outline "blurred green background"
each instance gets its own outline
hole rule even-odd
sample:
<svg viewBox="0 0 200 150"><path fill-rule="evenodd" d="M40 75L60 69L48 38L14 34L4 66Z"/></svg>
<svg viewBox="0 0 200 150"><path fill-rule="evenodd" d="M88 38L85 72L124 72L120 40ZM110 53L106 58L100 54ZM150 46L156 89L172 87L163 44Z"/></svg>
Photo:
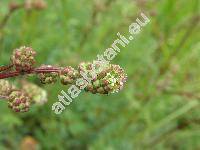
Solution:
<svg viewBox="0 0 200 150"><path fill-rule="evenodd" d="M146 13L152 22L143 28L141 33L127 47L122 49L120 54L111 63L118 64L124 68L128 75L128 81L123 90L119 93L107 96L95 95L88 93L83 93L71 103L61 115L55 115L51 108L52 104L57 101L57 96L62 89L66 90L69 88L60 84L42 86L35 77L27 78L31 81L46 89L48 93L48 102L44 107L33 106L30 112L23 114L14 113L7 107L7 103L2 101L0 107L0 150L30 149L36 145L36 149L53 150L66 150L70 149L81 150L87 149L92 150L180 150L196 150L200 149L200 107L199 103L200 97L200 26L199 22L200 14L200 0L93 0L46 0L47 6L44 10L35 10L27 11L23 9L18 10L12 14L4 28L0 28L0 65L8 64L12 50L24 45L33 47L37 52L37 63L64 66L70 65L76 67L81 61L90 61L96 58L96 55L103 53L105 49L109 47L117 37L117 32L126 35L130 24L139 16L141 12ZM12 0L0 0L0 21L9 12L8 5ZM25 0L14 0L21 3ZM22 148L24 144L29 148ZM16 79L10 79L16 82Z"/></svg>

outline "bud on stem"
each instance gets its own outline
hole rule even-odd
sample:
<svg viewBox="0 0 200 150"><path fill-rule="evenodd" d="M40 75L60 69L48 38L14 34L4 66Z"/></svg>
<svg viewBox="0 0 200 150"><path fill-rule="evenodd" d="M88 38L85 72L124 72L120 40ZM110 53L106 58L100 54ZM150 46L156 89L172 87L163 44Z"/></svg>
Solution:
<svg viewBox="0 0 200 150"><path fill-rule="evenodd" d="M16 70L17 71L22 72L26 72L31 71L34 67L35 61L36 63L34 56L35 58L36 53L32 48L23 46L24 47L21 47L17 49L15 49L11 58L12 63L14 66Z"/></svg>
<svg viewBox="0 0 200 150"><path fill-rule="evenodd" d="M27 112L29 110L30 104L30 99L24 92L20 91L12 91L8 98L8 107L12 109L16 112Z"/></svg>

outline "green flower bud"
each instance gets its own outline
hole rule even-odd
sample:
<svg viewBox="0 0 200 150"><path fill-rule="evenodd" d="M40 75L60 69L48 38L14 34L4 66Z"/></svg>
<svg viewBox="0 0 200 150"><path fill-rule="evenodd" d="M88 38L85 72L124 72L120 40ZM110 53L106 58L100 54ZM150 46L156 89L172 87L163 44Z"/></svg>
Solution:
<svg viewBox="0 0 200 150"><path fill-rule="evenodd" d="M83 71L86 71L92 70L92 63L88 62L83 62L79 64L78 69L79 73L81 71L85 72Z"/></svg>
<svg viewBox="0 0 200 150"><path fill-rule="evenodd" d="M59 74L60 73L54 72L49 72L51 73L48 72L46 73L40 73L38 74L38 78L39 78L42 84L51 84L57 82L57 81ZM42 65L40 68L40 69L45 68L50 68L53 66L47 65Z"/></svg>
<svg viewBox="0 0 200 150"><path fill-rule="evenodd" d="M23 47L18 48L20 49L15 49L11 58L11 60L13 64L14 65L16 70L22 72L26 72L32 70L34 66L35 62L36 62L34 56L35 58L36 53L32 48L23 46Z"/></svg>
<svg viewBox="0 0 200 150"><path fill-rule="evenodd" d="M118 65L106 64L106 66L104 63L102 67L101 64L94 64L95 68L92 68L92 63L81 63L79 66L78 70L81 71L86 72L90 72L91 70L95 72L97 76L97 78L93 79L91 83L85 88L85 91L89 91L95 94L95 93L106 94L113 93L117 92L122 89L125 82L126 82L127 76L124 72L124 70Z"/></svg>
<svg viewBox="0 0 200 150"><path fill-rule="evenodd" d="M9 94L8 102L8 106L16 112L27 112L29 110L30 104L30 99L24 92L20 91L12 91L10 95Z"/></svg>
<svg viewBox="0 0 200 150"><path fill-rule="evenodd" d="M97 89L97 92L101 94L108 94L108 92L102 87L101 87Z"/></svg>
<svg viewBox="0 0 200 150"><path fill-rule="evenodd" d="M78 71L73 68L69 66L70 67L63 68L61 71L60 76L60 80L63 85L66 85L74 83L75 81L79 76Z"/></svg>
<svg viewBox="0 0 200 150"><path fill-rule="evenodd" d="M106 75L104 78L104 82L107 82L108 86L107 84L107 89L109 93L114 93L119 91L123 89L124 83L125 83L127 79L127 75L125 74L123 69L118 65L110 65L109 73L108 71Z"/></svg>

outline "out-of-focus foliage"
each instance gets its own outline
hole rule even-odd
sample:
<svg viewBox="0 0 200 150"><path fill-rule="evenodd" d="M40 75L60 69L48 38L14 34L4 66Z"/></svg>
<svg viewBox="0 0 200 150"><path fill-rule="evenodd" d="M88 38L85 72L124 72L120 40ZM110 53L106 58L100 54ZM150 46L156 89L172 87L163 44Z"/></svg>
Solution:
<svg viewBox="0 0 200 150"><path fill-rule="evenodd" d="M199 105L200 95L200 27L199 23L200 13L200 0L106 0L46 0L48 7L44 10L39 11L35 10L28 12L22 9L14 13L8 21L5 27L0 30L0 65L8 63L13 49L23 45L30 46L37 50L38 55L37 60L39 64L51 64L63 66L71 65L75 66L82 61L90 61L96 58L96 55L104 52L117 37L115 33L127 34L129 25L143 12L149 15L151 23L142 29L142 31L128 47L122 49L120 53L112 62L118 64L124 68L128 74L128 81L123 91L117 94L106 96L94 95L87 93L83 93L60 115L55 115L51 109L52 104L57 101L57 96L62 89L67 91L68 87L57 84L43 87L48 91L48 103L44 106L34 106L29 113L19 114L14 113L7 108L7 102L1 101L0 109L0 149L15 149L27 147L28 143L28 148L35 147L39 149L79 149L102 150L131 150L135 149L166 150L172 149L187 150L195 150L200 148L200 109ZM12 0L0 0L0 21L8 11L8 4ZM41 86L39 82L34 77L30 77L29 80ZM21 2L24 0L17 0L14 2ZM10 79L14 82L18 79Z"/></svg>

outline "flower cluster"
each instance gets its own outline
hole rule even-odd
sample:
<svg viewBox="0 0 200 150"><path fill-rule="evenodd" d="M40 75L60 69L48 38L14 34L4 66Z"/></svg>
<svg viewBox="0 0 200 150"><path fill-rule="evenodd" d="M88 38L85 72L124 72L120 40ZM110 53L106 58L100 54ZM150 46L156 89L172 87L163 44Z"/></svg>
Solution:
<svg viewBox="0 0 200 150"><path fill-rule="evenodd" d="M27 112L29 109L31 104L37 104L42 105L47 102L47 95L46 91L34 84L30 83L26 81L21 81L21 89L17 89L13 84L12 85L9 81L2 79L0 81L0 97L8 100L8 107L15 111L16 112Z"/></svg>
<svg viewBox="0 0 200 150"><path fill-rule="evenodd" d="M0 67L0 79L18 76L20 75L35 74L40 80L41 84L52 84L58 81L58 80L64 85L76 84L78 89L83 89L94 94L107 94L114 93L119 91L123 88L125 81L126 83L127 76L122 68L118 65L108 64L104 63L88 62L84 62L80 63L76 69L70 66L66 67L57 67L49 65L42 65L38 67L35 67L36 59L35 61L36 52L30 47L26 47L24 46L17 49L15 49L11 57L11 64L7 66ZM24 112L28 111L31 104L44 104L47 100L47 96L46 91L35 85L27 82L21 82L21 90L18 90L7 81L5 80L0 80L0 97L8 98L9 107L13 109L14 111L19 112ZM79 84L77 86L77 80L83 78L87 84L85 84L84 88Z"/></svg>
<svg viewBox="0 0 200 150"><path fill-rule="evenodd" d="M27 112L29 110L30 104L30 98L22 91L12 91L8 98L8 106L16 112Z"/></svg>
<svg viewBox="0 0 200 150"><path fill-rule="evenodd" d="M119 65L107 64L103 66L99 65L101 64L96 64L95 66L95 70L93 70L93 63L87 62L83 62L79 65L77 70L71 67L71 66L63 68L60 68L60 71L56 72L47 72L39 73L38 77L43 84L48 84L55 83L58 79L59 78L62 84L65 85L73 84L75 83L77 79L81 77L81 72L83 72L89 76L91 78L92 78L91 71L93 71L93 74L96 74L96 77L86 86L85 91L90 92L94 94L98 93L101 94L106 94L113 93L117 92L122 89L124 84L126 81L127 77L123 70ZM46 68L47 69L51 69L54 67L50 66L43 66L39 68L43 70Z"/></svg>
<svg viewBox="0 0 200 150"><path fill-rule="evenodd" d="M24 72L32 70L34 66L35 62L36 62L34 56L35 58L36 53L32 48L23 46L23 47L18 48L20 49L15 49L11 58L12 63L15 67L16 70L22 72Z"/></svg>
<svg viewBox="0 0 200 150"><path fill-rule="evenodd" d="M15 49L11 58L12 63L15 68L15 70L21 73L25 74L36 73L42 84L51 84L57 82L57 80L61 80L60 81L63 85L67 85L75 83L76 80L82 76L81 73L82 72L89 75L91 79L92 78L92 74L88 72L94 71L93 72L93 74L96 74L96 77L92 79L92 80L87 86L84 91L88 91L94 94L98 93L101 94L106 94L113 93L117 92L122 89L124 84L126 81L127 77L124 71L119 65L107 64L94 63L88 62L84 62L80 63L77 70L71 67L72 66L64 67L56 67L49 65L42 65L38 68L33 67L36 61L35 62L35 57L36 53L32 48L23 46L17 49ZM94 69L93 67L94 64Z"/></svg>
<svg viewBox="0 0 200 150"><path fill-rule="evenodd" d="M38 78L39 78L42 84L48 84L55 83L57 80L59 74L56 72L52 72L54 71L50 72L43 72L38 74ZM43 69L43 70L52 68L52 66L50 65L43 65L39 68L42 69Z"/></svg>
<svg viewBox="0 0 200 150"><path fill-rule="evenodd" d="M77 70L71 67L72 66L64 67L56 67L49 65L42 65L38 68L35 68L35 58L36 52L32 48L23 46L17 49L15 49L13 53L11 58L11 62L14 67L15 70L19 73L24 74L29 73L27 74L35 73L39 76L38 77L43 84L49 84L57 82L58 79L60 79L61 83L65 85L72 84L74 83L77 78L81 77L81 72L85 72L87 75L87 72L91 72L93 69L92 65L93 66L94 64L89 62L84 62L80 63ZM93 79L91 84L86 88L87 91L91 91L93 93L111 93L116 92L121 89L122 89L123 85L125 82L127 77L126 76L123 69L118 65L108 64L95 64L95 71L94 72L97 76L98 77Z"/></svg>
<svg viewBox="0 0 200 150"><path fill-rule="evenodd" d="M92 68L93 64L89 62L88 63L84 63L84 62L80 64L78 68L79 72L89 72L95 68L95 70L96 78L95 78L89 83L85 89L85 91L88 91L94 94L98 93L101 94L106 94L113 93L117 92L122 89L123 86L126 81L127 77L122 68L118 65L108 64L104 64L102 67L100 64L96 64L95 63L94 68Z"/></svg>
<svg viewBox="0 0 200 150"><path fill-rule="evenodd" d="M68 67L62 68L60 75L60 79L62 84L64 85L73 84L75 80L79 77L78 71L73 68L70 66Z"/></svg>

